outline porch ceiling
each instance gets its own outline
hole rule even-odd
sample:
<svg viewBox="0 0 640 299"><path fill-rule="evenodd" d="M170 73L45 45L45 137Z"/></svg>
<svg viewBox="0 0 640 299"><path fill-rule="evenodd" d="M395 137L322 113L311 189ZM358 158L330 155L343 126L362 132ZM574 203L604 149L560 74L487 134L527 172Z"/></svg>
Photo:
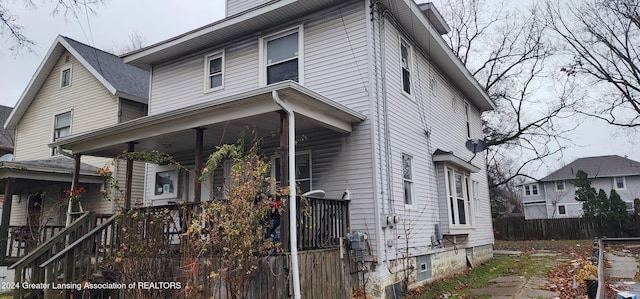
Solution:
<svg viewBox="0 0 640 299"><path fill-rule="evenodd" d="M296 118L296 131L300 132L315 128L322 127L343 133L351 132L352 124L363 121L365 116L342 105L328 99L294 82L287 81L256 89L252 91L204 103L186 107L155 115L148 116L83 134L69 137L50 144L50 147L61 147L76 154L110 157L115 157L127 150L127 143L135 142L135 151L147 151L156 150L171 154L192 153L195 147L196 133L195 128L204 128L204 149L211 148L224 143L235 142L244 128L257 128L262 135L271 132L278 132L280 127L280 112L282 108L273 100L272 92L277 92L281 100L294 111Z"/></svg>

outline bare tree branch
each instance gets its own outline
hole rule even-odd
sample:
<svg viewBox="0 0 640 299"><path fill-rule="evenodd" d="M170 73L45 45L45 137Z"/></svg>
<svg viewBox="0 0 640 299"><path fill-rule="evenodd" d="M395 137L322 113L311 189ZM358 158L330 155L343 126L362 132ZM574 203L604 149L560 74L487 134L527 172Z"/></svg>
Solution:
<svg viewBox="0 0 640 299"><path fill-rule="evenodd" d="M9 10L7 1L0 1L0 35L6 42L7 49L14 55L18 55L27 52L32 52L36 43L27 36L26 29L19 23L19 17L14 14ZM75 17L84 13L90 13L95 14L98 6L104 3L105 0L52 0L50 1L43 1L43 6L47 3L52 4L51 14L54 16L60 14L67 18L70 14ZM33 10L40 9L32 0L22 0L22 4L26 7Z"/></svg>

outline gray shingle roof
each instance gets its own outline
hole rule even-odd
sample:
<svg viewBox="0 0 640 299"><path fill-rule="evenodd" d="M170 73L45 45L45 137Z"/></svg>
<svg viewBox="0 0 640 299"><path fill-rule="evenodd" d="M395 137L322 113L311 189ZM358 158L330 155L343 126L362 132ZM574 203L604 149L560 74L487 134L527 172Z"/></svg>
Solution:
<svg viewBox="0 0 640 299"><path fill-rule="evenodd" d="M582 170L587 173L589 178L602 177L610 177L621 176L640 175L640 162L639 162L615 155L608 155L606 156L601 156L580 158L559 169L540 180L541 181L549 181L574 179L578 170Z"/></svg>
<svg viewBox="0 0 640 299"><path fill-rule="evenodd" d="M129 95L133 95L141 98L148 99L149 81L149 72L134 66L125 64L120 57L84 44L67 37L60 36L65 40L99 73L118 91Z"/></svg>
<svg viewBox="0 0 640 299"><path fill-rule="evenodd" d="M69 157L61 156L56 156L49 158L45 159L33 160L13 161L8 163L17 164L27 166L31 166L47 168L74 170L75 165L75 161ZM96 172L98 168L85 163L81 163L80 168L81 171L92 172Z"/></svg>

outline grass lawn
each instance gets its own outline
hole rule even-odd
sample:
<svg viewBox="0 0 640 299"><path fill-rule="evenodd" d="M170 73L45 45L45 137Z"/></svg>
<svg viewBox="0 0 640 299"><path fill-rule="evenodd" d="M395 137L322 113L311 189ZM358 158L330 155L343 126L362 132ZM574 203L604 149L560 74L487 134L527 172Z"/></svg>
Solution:
<svg viewBox="0 0 640 299"><path fill-rule="evenodd" d="M593 240L569 241L553 241L547 240L543 241L497 241L493 249L516 250L526 252L520 256L510 255L495 255L492 260L465 273L431 283L410 292L406 298L411 299L427 299L442 298L442 294L450 294L452 298L470 298L470 289L487 287L489 281L497 277L514 275L528 277L546 277L548 272L554 269L558 264L556 260L578 250L591 250ZM532 258L527 253L535 250L549 250L563 255L561 256L545 256Z"/></svg>

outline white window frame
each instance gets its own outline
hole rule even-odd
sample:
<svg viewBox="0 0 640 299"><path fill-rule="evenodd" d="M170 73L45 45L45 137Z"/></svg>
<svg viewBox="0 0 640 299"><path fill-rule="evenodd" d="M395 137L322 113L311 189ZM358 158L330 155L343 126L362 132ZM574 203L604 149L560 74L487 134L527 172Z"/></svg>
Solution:
<svg viewBox="0 0 640 299"><path fill-rule="evenodd" d="M60 88L63 88L70 87L72 84L73 71L72 64L68 64L64 66L63 66L60 71ZM64 74L68 69L69 75L68 84L64 85L65 81L64 78Z"/></svg>
<svg viewBox="0 0 640 299"><path fill-rule="evenodd" d="M406 207L410 208L414 206L415 200L414 184L413 161L413 156L403 153L401 162L402 168L402 172L401 170L402 175L403 189L403 201ZM405 175L405 159L408 159L409 163L409 179ZM409 190L408 199L406 189L408 185Z"/></svg>
<svg viewBox="0 0 640 299"><path fill-rule="evenodd" d="M449 224L452 228L469 228L473 227L472 219L474 218L472 205L469 192L469 174L467 173L451 167L445 167L445 183L447 199L447 205ZM457 190L454 190L455 186L456 175L460 175L462 192L462 197L458 197ZM465 220L463 225L460 220L459 201L462 200L465 211Z"/></svg>
<svg viewBox="0 0 640 299"><path fill-rule="evenodd" d="M554 180L555 191L558 192L565 192L566 190L566 184L565 180L556 180L555 182ZM562 188L558 188L560 182L561 182Z"/></svg>
<svg viewBox="0 0 640 299"><path fill-rule="evenodd" d="M539 185L536 183L530 183L532 184L527 184L523 186L524 194L525 197L532 196L538 196L540 191L539 190ZM534 192L533 187L535 187L535 194ZM529 193L529 194L526 193L530 192Z"/></svg>
<svg viewBox="0 0 640 299"><path fill-rule="evenodd" d="M204 57L204 92L210 92L218 90L223 89L225 84L225 51L217 51L219 52L210 53ZM210 73L210 62L217 59L221 59L221 69L219 73L221 77L221 86L210 87L210 79L212 76Z"/></svg>
<svg viewBox="0 0 640 299"><path fill-rule="evenodd" d="M615 176L617 177L613 177L613 189L618 190L625 190L626 188L626 180L625 176ZM622 182L623 186L622 187L618 187L618 178L622 178Z"/></svg>
<svg viewBox="0 0 640 299"><path fill-rule="evenodd" d="M568 215L567 206L563 204L564 205L557 205L557 215L561 215L564 216ZM564 209L564 213L562 213L560 209L562 207Z"/></svg>
<svg viewBox="0 0 640 299"><path fill-rule="evenodd" d="M413 65L413 49L409 43L402 38L400 38L400 68L401 72L400 77L400 84L402 89L402 93L408 97L413 98L414 83L412 73L414 68ZM406 91L404 85L405 78L404 77L404 70L406 69L408 76L409 92ZM402 49L403 47L407 49L407 58L406 67L402 55Z"/></svg>
<svg viewBox="0 0 640 299"><path fill-rule="evenodd" d="M61 138L63 138L71 135L72 134L71 130L72 126L73 116L72 110L68 110L57 113L56 113L53 118L53 123L52 140L55 141ZM58 120L60 116L64 115L66 114L70 115L69 116L69 125L64 127L57 127ZM68 126L68 131L69 131L68 135L57 137L57 132L62 128L67 128Z"/></svg>
<svg viewBox="0 0 640 299"><path fill-rule="evenodd" d="M469 103L465 101L464 102L465 118L466 124L466 128L467 138L471 138L471 126L470 119L471 107Z"/></svg>
<svg viewBox="0 0 640 299"><path fill-rule="evenodd" d="M296 164L298 160L297 156L307 155L309 163L309 178L301 179L296 178L296 184L303 181L309 181L309 191L313 190L313 170L312 155L311 150L306 150L302 151L296 151ZM278 161L281 157L280 155L273 155L271 159L272 166L271 169L271 176L275 185L276 187L281 182L277 180L277 175L275 166ZM303 191L303 193L305 192L307 191ZM272 189L275 190L275 188Z"/></svg>
<svg viewBox="0 0 640 299"><path fill-rule="evenodd" d="M153 165L156 166L152 168L152 183L151 198L154 200L162 199L177 198L178 194L178 190L180 182L180 179L178 170L175 166L169 165ZM162 186L158 186L157 177L159 173L166 173L170 175L170 179L172 176L172 181L174 184L173 191L170 191L170 186L164 186L165 184ZM158 194L159 189L157 188L162 188L162 193Z"/></svg>
<svg viewBox="0 0 640 299"><path fill-rule="evenodd" d="M300 85L304 85L304 27L301 23L300 25L293 27L259 38L259 77L261 86L267 86L267 66L267 43L272 40L289 35L294 33L298 33L298 51L297 55L298 63L298 82ZM279 82L275 82L274 84Z"/></svg>
<svg viewBox="0 0 640 299"><path fill-rule="evenodd" d="M474 216L479 217L483 216L482 210L481 208L480 189L480 185L479 181L473 180L471 180L471 184L474 210Z"/></svg>

